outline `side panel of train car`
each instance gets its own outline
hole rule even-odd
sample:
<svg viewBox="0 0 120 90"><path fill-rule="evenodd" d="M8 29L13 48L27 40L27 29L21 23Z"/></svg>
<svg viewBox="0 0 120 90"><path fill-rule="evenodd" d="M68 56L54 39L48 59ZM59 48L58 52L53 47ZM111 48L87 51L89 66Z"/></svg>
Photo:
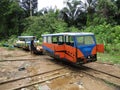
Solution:
<svg viewBox="0 0 120 90"><path fill-rule="evenodd" d="M97 60L97 52L104 52L104 46L101 44L97 45L96 42L95 38L93 33L60 33L56 34L50 34L42 35L43 39L43 47L44 51L48 53L51 56L55 58L63 59L69 61L73 63L80 64L82 64L95 61Z"/></svg>

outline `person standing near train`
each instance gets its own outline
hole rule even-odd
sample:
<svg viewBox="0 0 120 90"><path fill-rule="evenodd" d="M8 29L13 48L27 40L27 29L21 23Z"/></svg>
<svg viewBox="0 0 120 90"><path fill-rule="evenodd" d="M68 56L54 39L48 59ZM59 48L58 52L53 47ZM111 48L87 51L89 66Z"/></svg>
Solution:
<svg viewBox="0 0 120 90"><path fill-rule="evenodd" d="M31 54L34 54L36 51L36 47L34 42L35 38L34 36L33 39L32 39L30 44L31 48Z"/></svg>

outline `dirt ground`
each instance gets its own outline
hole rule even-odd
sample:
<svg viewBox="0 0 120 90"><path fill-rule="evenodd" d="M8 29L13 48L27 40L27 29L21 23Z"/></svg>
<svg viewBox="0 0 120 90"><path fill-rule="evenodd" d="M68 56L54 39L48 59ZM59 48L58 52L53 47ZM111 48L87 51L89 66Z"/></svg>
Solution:
<svg viewBox="0 0 120 90"><path fill-rule="evenodd" d="M13 87L18 87L24 85L22 86L29 84L33 82L40 82L35 84L20 88L20 90L120 90L120 88L117 87L117 88L113 85L102 80L95 78L84 73L78 70L79 69L78 67L76 71L75 69L70 69L68 65L66 63L55 60L54 61L51 57L44 55L31 55L30 52L19 49L10 50L6 48L0 47L0 90L10 90L15 88ZM90 63L85 65L86 66L93 68L97 68L98 70L102 70L111 74L119 77L120 75L120 66L118 65L112 65L101 63ZM22 78L24 77L28 77L24 79L26 80L20 81L13 81L16 79ZM59 70L51 73L45 74L44 73L46 72L53 71L55 70L57 69ZM38 74L42 74L38 77L33 77L35 78L29 77L32 76L36 75ZM16 84L11 84L11 82L7 83L7 81L12 81ZM38 81L41 80L41 82ZM63 69L61 70L58 69ZM119 80L118 81L120 84ZM72 67L71 65L70 67ZM53 79L50 79L51 78Z"/></svg>

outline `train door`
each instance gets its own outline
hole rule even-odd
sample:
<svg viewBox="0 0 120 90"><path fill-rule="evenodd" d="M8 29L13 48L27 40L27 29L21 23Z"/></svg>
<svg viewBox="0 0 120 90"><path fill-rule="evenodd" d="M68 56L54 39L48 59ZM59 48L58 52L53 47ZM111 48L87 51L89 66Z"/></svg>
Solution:
<svg viewBox="0 0 120 90"><path fill-rule="evenodd" d="M76 51L75 44L75 40L74 36L66 36L65 39L65 59L66 59L74 63L76 62Z"/></svg>
<svg viewBox="0 0 120 90"><path fill-rule="evenodd" d="M104 51L104 45L102 44L97 44L97 49L96 47L97 52L103 53Z"/></svg>
<svg viewBox="0 0 120 90"><path fill-rule="evenodd" d="M53 37L57 39L55 39L56 41L54 47L55 54L54 52L54 54L56 58L64 58L65 49L64 44L64 35L59 36L58 34L57 36Z"/></svg>

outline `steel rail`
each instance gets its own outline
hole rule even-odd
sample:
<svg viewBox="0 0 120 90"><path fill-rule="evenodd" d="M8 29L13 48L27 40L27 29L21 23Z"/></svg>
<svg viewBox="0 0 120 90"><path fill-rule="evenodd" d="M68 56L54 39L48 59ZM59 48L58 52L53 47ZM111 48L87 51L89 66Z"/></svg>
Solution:
<svg viewBox="0 0 120 90"><path fill-rule="evenodd" d="M120 89L120 85L114 83L104 79L100 77L95 76L86 71L80 71L96 79L104 81L106 83L110 83L110 85L112 85L116 87L117 88L119 89L118 90ZM116 89L116 90L117 90L117 89Z"/></svg>
<svg viewBox="0 0 120 90"><path fill-rule="evenodd" d="M0 81L0 85L7 83L12 82L23 79L30 78L44 74L45 74L56 71L60 70L65 69L65 67L61 67L63 68L60 68L53 70L41 73L33 75L31 75L19 78L9 80L1 82Z"/></svg>
<svg viewBox="0 0 120 90"><path fill-rule="evenodd" d="M39 83L44 83L45 81L49 81L55 79L66 75L67 74L63 74L59 75L46 79L35 82L34 82L30 84L25 85L15 88L14 89L14 90L18 90L22 88L28 87Z"/></svg>
<svg viewBox="0 0 120 90"><path fill-rule="evenodd" d="M34 58L36 59L32 58L34 59L29 58L27 59L8 59L0 60L0 62L4 62L11 61L29 61L30 60L31 61L36 60L40 60L40 58Z"/></svg>
<svg viewBox="0 0 120 90"><path fill-rule="evenodd" d="M120 77L118 76L113 75L109 73L99 70L89 67L85 66L83 66L83 69L90 69L98 72L103 73L110 76L120 79Z"/></svg>

